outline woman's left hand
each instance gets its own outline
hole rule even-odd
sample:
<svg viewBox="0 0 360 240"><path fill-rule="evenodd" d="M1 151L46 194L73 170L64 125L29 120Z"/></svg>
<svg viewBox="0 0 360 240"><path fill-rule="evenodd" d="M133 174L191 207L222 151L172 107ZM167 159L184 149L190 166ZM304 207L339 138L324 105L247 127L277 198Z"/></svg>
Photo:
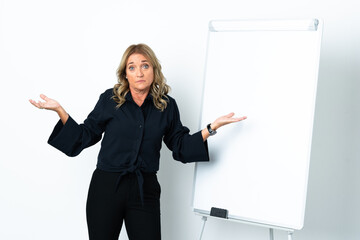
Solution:
<svg viewBox="0 0 360 240"><path fill-rule="evenodd" d="M218 118L212 123L210 125L211 129L215 131L216 130L222 126L232 123L238 122L246 119L247 117L245 116L236 118L234 117L234 113L229 113L229 114L222 116ZM207 128L204 128L201 133L204 141L210 136L210 134Z"/></svg>
<svg viewBox="0 0 360 240"><path fill-rule="evenodd" d="M241 121L246 119L247 118L246 116L240 117L236 117L238 118L233 117L234 115L234 113L229 113L229 114L222 116L218 118L212 123L211 124L211 128L214 130L216 130L222 126L232 123Z"/></svg>

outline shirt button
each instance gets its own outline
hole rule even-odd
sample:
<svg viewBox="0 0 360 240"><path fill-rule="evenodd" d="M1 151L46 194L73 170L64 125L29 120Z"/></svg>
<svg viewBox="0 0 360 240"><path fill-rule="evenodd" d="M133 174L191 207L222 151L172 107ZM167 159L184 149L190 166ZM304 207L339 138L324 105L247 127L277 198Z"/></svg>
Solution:
<svg viewBox="0 0 360 240"><path fill-rule="evenodd" d="M139 128L142 128L142 125L140 123Z"/></svg>

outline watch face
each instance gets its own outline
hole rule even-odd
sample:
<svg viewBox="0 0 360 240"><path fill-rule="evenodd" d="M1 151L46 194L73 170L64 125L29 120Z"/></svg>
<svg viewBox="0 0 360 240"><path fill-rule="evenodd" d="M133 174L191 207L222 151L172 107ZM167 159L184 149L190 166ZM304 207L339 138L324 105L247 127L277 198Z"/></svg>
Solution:
<svg viewBox="0 0 360 240"><path fill-rule="evenodd" d="M210 127L211 124L208 124L207 127L210 137L211 136L215 135L217 132L211 129L211 125Z"/></svg>

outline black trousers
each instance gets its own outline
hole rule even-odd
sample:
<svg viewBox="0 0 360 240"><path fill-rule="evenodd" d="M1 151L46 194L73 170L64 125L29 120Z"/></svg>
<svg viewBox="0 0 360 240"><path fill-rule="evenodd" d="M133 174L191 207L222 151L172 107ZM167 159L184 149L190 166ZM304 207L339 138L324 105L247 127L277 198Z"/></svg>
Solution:
<svg viewBox="0 0 360 240"><path fill-rule="evenodd" d="M155 173L143 173L144 181L143 186L144 202L141 201L139 188L136 175L132 173L127 174L121 178L117 188L117 182L121 173L106 172L96 168L93 174L89 189L86 209L89 238L91 240L118 240L123 223L124 221L129 240L161 240L160 219L160 194L161 190Z"/></svg>

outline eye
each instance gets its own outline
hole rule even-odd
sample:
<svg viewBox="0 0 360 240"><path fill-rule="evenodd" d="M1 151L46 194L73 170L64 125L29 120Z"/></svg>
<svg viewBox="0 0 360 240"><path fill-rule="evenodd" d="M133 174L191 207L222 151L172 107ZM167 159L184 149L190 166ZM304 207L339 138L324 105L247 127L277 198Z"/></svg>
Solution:
<svg viewBox="0 0 360 240"><path fill-rule="evenodd" d="M148 69L150 66L147 64L145 64L141 67L143 67L143 69Z"/></svg>
<svg viewBox="0 0 360 240"><path fill-rule="evenodd" d="M129 70L132 71L135 69L134 66L129 66Z"/></svg>

